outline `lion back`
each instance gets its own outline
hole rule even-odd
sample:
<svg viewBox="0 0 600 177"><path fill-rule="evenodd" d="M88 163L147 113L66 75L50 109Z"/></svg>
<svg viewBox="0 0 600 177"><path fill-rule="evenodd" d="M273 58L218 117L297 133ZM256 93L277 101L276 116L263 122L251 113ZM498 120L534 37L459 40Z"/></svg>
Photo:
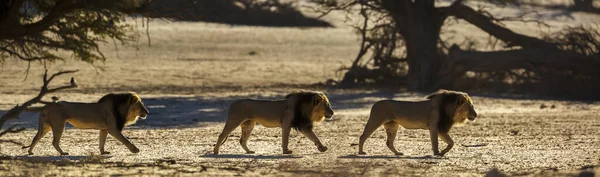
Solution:
<svg viewBox="0 0 600 177"><path fill-rule="evenodd" d="M109 103L112 110L111 111L116 121L118 127L117 128L122 131L125 125L127 120L126 119L128 108L124 110L121 110L120 107L124 104L129 104L129 101L135 97L137 97L138 96L134 93L111 93L106 95L99 99L98 103Z"/></svg>
<svg viewBox="0 0 600 177"><path fill-rule="evenodd" d="M310 120L314 104L313 103L313 98L320 93L317 92L305 91L301 91L286 95L285 99L293 99L294 111L294 116L292 120L292 127L297 130L309 129L313 129L313 122Z"/></svg>

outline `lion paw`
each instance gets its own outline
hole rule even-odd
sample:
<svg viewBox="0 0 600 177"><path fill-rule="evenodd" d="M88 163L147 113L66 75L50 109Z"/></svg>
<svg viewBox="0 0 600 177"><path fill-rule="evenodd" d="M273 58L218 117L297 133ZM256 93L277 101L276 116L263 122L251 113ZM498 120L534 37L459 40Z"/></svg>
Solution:
<svg viewBox="0 0 600 177"><path fill-rule="evenodd" d="M105 152L101 152L101 155L111 154L109 153L111 152L103 151Z"/></svg>
<svg viewBox="0 0 600 177"><path fill-rule="evenodd" d="M30 155L34 155L34 153L30 151L28 151L29 156Z"/></svg>
<svg viewBox="0 0 600 177"><path fill-rule="evenodd" d="M69 155L69 153L65 152L61 152L60 155Z"/></svg>
<svg viewBox="0 0 600 177"><path fill-rule="evenodd" d="M325 146L318 146L318 150L321 152L325 152L329 149Z"/></svg>
<svg viewBox="0 0 600 177"><path fill-rule="evenodd" d="M357 154L364 155L366 155L368 153L361 151Z"/></svg>
<svg viewBox="0 0 600 177"><path fill-rule="evenodd" d="M290 150L285 150L284 149L283 154L291 154L294 152Z"/></svg>
<svg viewBox="0 0 600 177"><path fill-rule="evenodd" d="M400 155L398 156L405 155L401 152L396 152L395 155Z"/></svg>
<svg viewBox="0 0 600 177"><path fill-rule="evenodd" d="M254 154L256 152L252 151L248 151L245 153L250 154Z"/></svg>

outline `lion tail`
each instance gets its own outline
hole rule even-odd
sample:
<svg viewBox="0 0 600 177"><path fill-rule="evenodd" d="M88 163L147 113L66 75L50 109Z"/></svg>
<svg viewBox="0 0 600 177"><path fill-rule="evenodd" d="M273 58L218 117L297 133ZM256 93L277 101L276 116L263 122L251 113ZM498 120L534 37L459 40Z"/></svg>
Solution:
<svg viewBox="0 0 600 177"><path fill-rule="evenodd" d="M37 112L40 112L40 115L38 125L38 131L36 135L36 137L34 137L34 140L39 137L43 130L44 121L45 113L41 110ZM22 146L23 149L31 147L31 145L32 145L34 141L32 141L32 143L30 145L26 146ZM27 109L29 109L28 107Z"/></svg>

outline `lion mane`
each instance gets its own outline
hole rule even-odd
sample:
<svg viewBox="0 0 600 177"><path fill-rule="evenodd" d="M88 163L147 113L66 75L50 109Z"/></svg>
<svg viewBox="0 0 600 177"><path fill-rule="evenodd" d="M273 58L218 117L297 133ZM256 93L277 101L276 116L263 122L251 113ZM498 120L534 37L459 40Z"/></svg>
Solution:
<svg viewBox="0 0 600 177"><path fill-rule="evenodd" d="M111 93L104 96L98 100L98 103L103 103L107 102L111 103L113 116L115 117L117 124L119 130L123 130L126 125L134 124L137 120L137 116L132 112L135 110L130 109L132 105L142 100L136 93L132 92L128 92L126 93Z"/></svg>
<svg viewBox="0 0 600 177"><path fill-rule="evenodd" d="M319 98L324 100L326 105L330 106L329 100L325 94L321 92L311 91L299 91L297 92L291 93L286 96L285 95L285 99L289 99L295 97L294 104L295 105L294 112L294 117L291 124L293 128L297 130L308 129L312 129L314 122L319 122L323 120L323 117L317 117L313 116L314 111L315 107L315 99Z"/></svg>
<svg viewBox="0 0 600 177"><path fill-rule="evenodd" d="M436 107L438 108L439 114L440 119L438 125L438 130L442 133L448 133L453 125L458 123L462 123L466 121L466 119L464 116L460 117L456 114L464 114L458 112L460 104L459 103L460 99L466 101L472 105L472 101L470 97L464 92L444 90L441 90L427 96L426 98L431 100L434 99L439 99L437 102L438 105ZM463 111L467 111L469 110L463 109L459 109Z"/></svg>

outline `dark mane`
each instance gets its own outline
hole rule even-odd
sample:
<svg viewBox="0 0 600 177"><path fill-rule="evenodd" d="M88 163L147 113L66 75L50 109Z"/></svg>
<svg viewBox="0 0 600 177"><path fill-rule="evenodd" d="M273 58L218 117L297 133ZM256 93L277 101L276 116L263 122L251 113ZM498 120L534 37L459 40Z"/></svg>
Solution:
<svg viewBox="0 0 600 177"><path fill-rule="evenodd" d="M295 101L294 116L291 126L295 129L297 130L312 129L313 127L313 123L310 118L310 113L307 113L302 110L307 110L306 106L313 106L312 101L312 100L315 95L319 95L320 94L316 92L304 91L299 91L301 92L297 92L289 94L285 97L287 99L293 96L297 96L296 103ZM305 104L308 103L310 104Z"/></svg>
<svg viewBox="0 0 600 177"><path fill-rule="evenodd" d="M127 112L125 111L124 115L119 109L120 105L129 103L130 98L137 96L133 93L111 93L104 96L98 100L98 103L100 103L108 101L112 101L113 111L114 117L115 117L118 128L118 129L122 131L126 123L126 117Z"/></svg>
<svg viewBox="0 0 600 177"><path fill-rule="evenodd" d="M456 106L457 100L465 93L453 91L443 91L441 92L437 92L428 96L427 95L427 99L431 99L437 96L441 96L440 97L439 107L438 105L440 119L438 123L438 131L441 133L448 133L455 122L454 123L453 117L456 110ZM451 110L452 111L447 111L447 110Z"/></svg>

